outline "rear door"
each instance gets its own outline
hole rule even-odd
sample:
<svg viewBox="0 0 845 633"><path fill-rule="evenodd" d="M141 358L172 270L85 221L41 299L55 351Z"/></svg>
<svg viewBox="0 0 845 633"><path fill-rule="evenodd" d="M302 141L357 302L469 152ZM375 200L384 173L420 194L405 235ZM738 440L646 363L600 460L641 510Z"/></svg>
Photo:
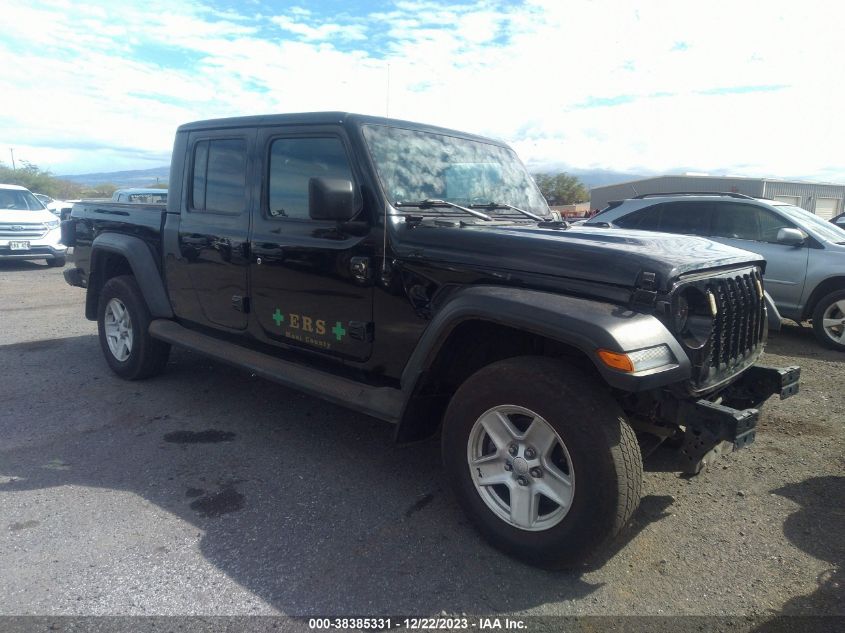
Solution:
<svg viewBox="0 0 845 633"><path fill-rule="evenodd" d="M250 217L251 193L248 183L248 156L255 132L246 130L228 130L191 133L188 142L189 157L187 187L178 230L178 261L171 265L187 279L195 294L196 302L185 302L185 307L174 306L181 318L206 326L234 330L244 330L247 326L247 311L248 237Z"/></svg>
<svg viewBox="0 0 845 633"><path fill-rule="evenodd" d="M381 233L374 231L361 201L360 182L344 130L339 126L294 126L261 129L256 143L262 163L261 201L253 216L250 271L253 322L251 330L256 338L274 346L316 352L340 359L365 360L370 356L373 336L372 311L372 269L375 248ZM359 215L354 223L310 219L308 190L311 177L345 179L353 181Z"/></svg>

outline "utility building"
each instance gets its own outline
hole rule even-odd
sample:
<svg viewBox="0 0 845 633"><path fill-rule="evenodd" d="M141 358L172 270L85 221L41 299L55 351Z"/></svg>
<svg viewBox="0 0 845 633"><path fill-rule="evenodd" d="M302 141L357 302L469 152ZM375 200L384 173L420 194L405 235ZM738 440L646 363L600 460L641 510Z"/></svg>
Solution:
<svg viewBox="0 0 845 633"><path fill-rule="evenodd" d="M816 214L825 219L829 219L844 211L845 185L780 180L760 178L724 177L697 175L667 175L610 185L596 187L591 190L590 208L596 210L604 209L610 201L624 199L644 194L683 192L728 192L739 193L758 198L765 198L787 202L803 208Z"/></svg>

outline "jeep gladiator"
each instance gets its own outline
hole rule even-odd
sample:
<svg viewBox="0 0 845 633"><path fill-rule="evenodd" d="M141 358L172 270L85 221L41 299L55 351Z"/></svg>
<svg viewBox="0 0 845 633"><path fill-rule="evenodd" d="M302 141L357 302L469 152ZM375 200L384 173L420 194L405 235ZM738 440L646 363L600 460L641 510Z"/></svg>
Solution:
<svg viewBox="0 0 845 633"><path fill-rule="evenodd" d="M395 424L399 443L440 435L444 468L458 499L481 533L498 548L528 563L553 569L582 563L619 532L637 508L641 495L642 457L662 443L676 447L680 470L696 473L725 448L742 448L753 441L761 403L776 393L785 398L798 390L800 369L759 366L767 331L762 257L701 238L569 225L554 215L513 150L491 139L414 123L342 113L307 113L201 121L180 126L175 136L167 205L78 202L62 227L64 244L74 247L74 266L65 272L68 283L86 289L85 317L98 322L100 346L111 369L126 380L145 379L165 369L171 344L188 348L264 377Z"/></svg>

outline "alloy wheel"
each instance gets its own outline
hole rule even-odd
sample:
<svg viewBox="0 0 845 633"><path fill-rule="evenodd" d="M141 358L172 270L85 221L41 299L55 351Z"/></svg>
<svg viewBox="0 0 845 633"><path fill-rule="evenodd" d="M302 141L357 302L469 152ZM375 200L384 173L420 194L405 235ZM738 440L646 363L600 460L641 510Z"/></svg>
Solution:
<svg viewBox="0 0 845 633"><path fill-rule="evenodd" d="M133 341L133 332L131 319L124 303L116 298L112 298L105 307L104 323L106 338L110 352L119 361L124 362L130 357Z"/></svg>
<svg viewBox="0 0 845 633"><path fill-rule="evenodd" d="M501 405L488 410L477 419L470 433L467 446L467 460L472 480L479 495L490 510L509 525L523 530L534 531L546 530L560 523L571 508L575 487L574 471L568 451L560 436L544 418L529 409L514 405Z"/></svg>

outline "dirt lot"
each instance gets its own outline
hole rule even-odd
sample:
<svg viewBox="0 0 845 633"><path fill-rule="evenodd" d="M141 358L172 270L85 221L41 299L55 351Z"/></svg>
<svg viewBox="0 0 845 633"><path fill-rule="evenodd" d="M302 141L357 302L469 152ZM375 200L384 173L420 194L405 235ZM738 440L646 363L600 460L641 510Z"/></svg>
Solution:
<svg viewBox="0 0 845 633"><path fill-rule="evenodd" d="M396 614L481 613L510 614L845 614L845 470L843 462L845 393L842 380L845 355L820 349L807 328L788 327L768 344L767 364L803 366L802 392L790 400L769 402L756 443L749 449L728 455L710 471L691 479L664 470L665 454L647 461L643 502L631 526L606 560L577 572L542 572L500 555L481 541L454 502L441 472L436 441L402 448L392 445L389 425L318 401L184 351L175 351L163 377L131 384L113 377L102 358L94 324L83 319L83 291L66 286L59 271L28 262L0 265L0 614Z"/></svg>

